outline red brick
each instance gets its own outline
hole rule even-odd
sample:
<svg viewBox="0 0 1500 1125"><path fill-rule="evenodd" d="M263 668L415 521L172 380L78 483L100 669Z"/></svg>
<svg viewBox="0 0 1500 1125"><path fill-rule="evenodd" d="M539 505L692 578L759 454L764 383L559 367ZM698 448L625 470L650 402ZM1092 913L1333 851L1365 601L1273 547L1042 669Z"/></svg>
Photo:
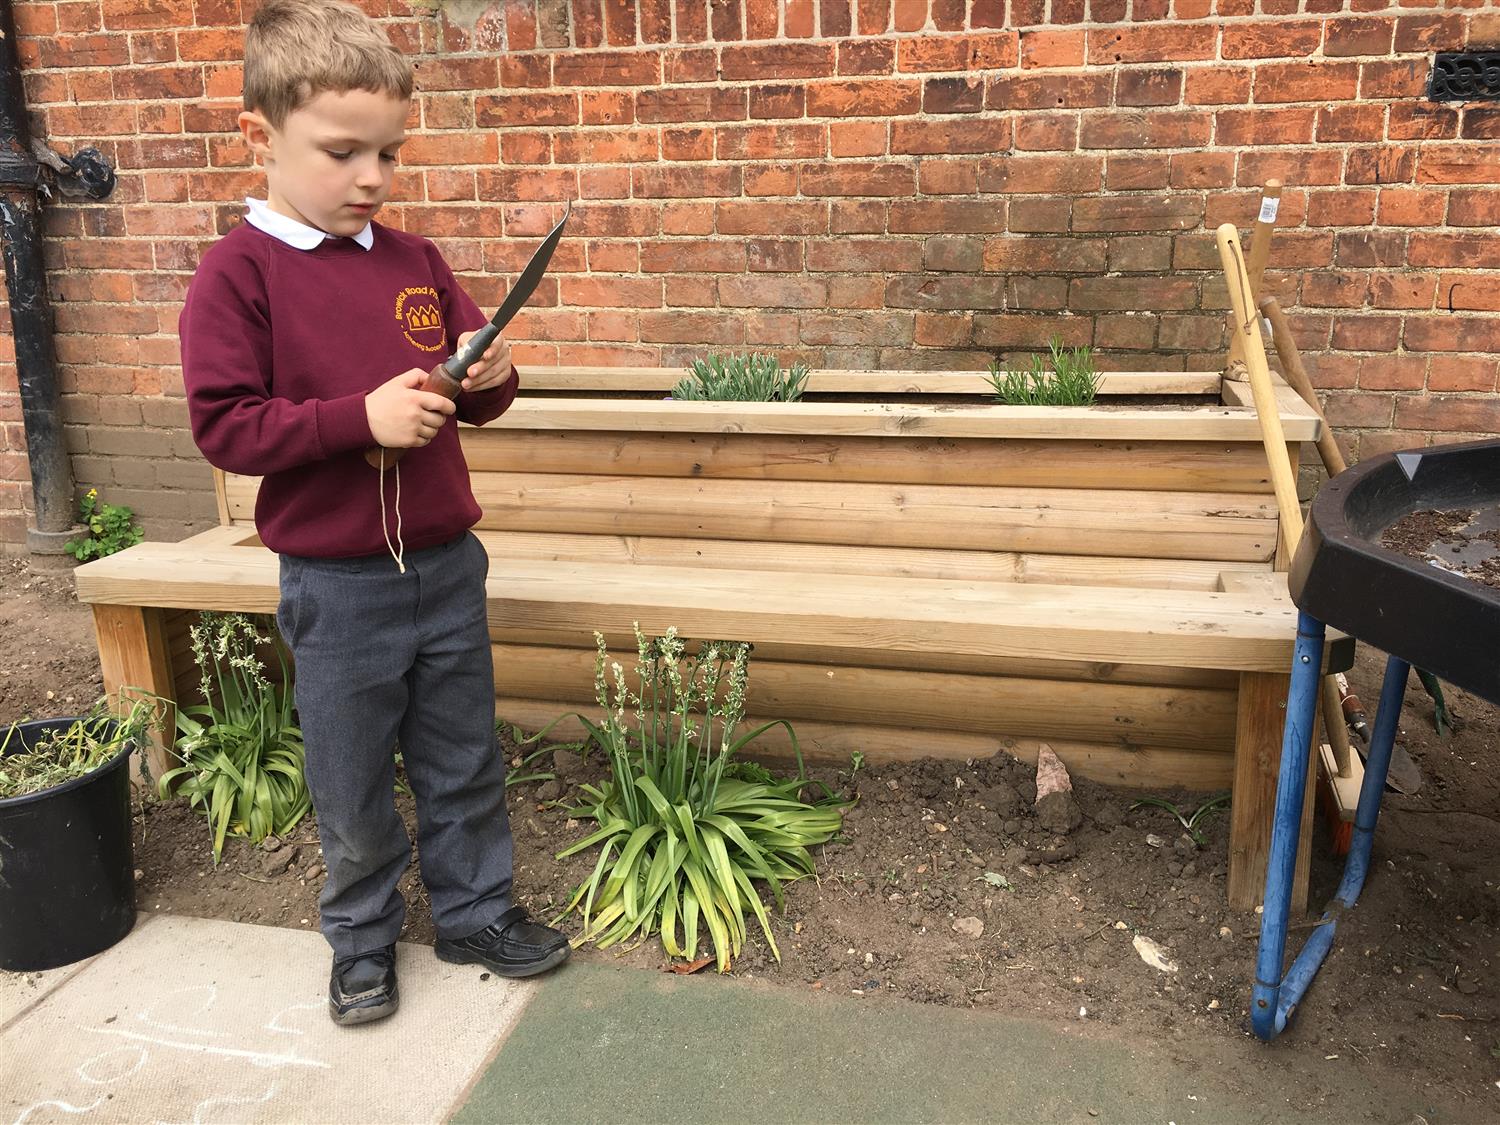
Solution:
<svg viewBox="0 0 1500 1125"><path fill-rule="evenodd" d="M908 200L892 202L888 227L891 233L974 233L1003 231L1005 227L1006 209L1002 201L957 201L941 200L921 201Z"/></svg>
<svg viewBox="0 0 1500 1125"><path fill-rule="evenodd" d="M655 51L636 52L596 51L592 52L558 55L553 67L554 82L560 86L581 86L596 85L619 86L655 86L661 82L661 55Z"/></svg>
<svg viewBox="0 0 1500 1125"><path fill-rule="evenodd" d="M1363 99L1382 99L1419 98L1425 95L1430 62L1425 59L1386 61L1360 63L1360 83L1359 96Z"/></svg>
<svg viewBox="0 0 1500 1125"><path fill-rule="evenodd" d="M553 157L557 163L574 163L595 164L628 163L658 160L660 153L660 144L656 129L631 129L562 131L554 135L552 147Z"/></svg>
<svg viewBox="0 0 1500 1125"><path fill-rule="evenodd" d="M719 131L717 158L721 160L819 158L827 152L827 128L820 125L771 124L758 126L724 128Z"/></svg>
<svg viewBox="0 0 1500 1125"><path fill-rule="evenodd" d="M1092 319L1084 316L1053 316L1030 314L1008 315L981 315L974 317L974 340L977 345L999 348L1044 349L1053 336L1060 337L1064 346L1073 347L1085 346L1092 343Z"/></svg>
<svg viewBox="0 0 1500 1125"><path fill-rule="evenodd" d="M1413 180L1416 169L1417 151L1411 148L1388 145L1377 147L1349 149L1344 178L1350 185L1409 183Z"/></svg>
<svg viewBox="0 0 1500 1125"><path fill-rule="evenodd" d="M747 116L747 92L743 89L723 89L678 86L655 89L645 89L638 92L636 102L637 119L643 123L658 122L704 122L745 120Z"/></svg>
<svg viewBox="0 0 1500 1125"><path fill-rule="evenodd" d="M1335 185L1342 182L1343 162L1341 153L1335 150L1316 149L1285 151L1246 151L1240 157L1236 181L1242 186L1261 186L1269 179L1279 179L1284 183L1311 185Z"/></svg>
<svg viewBox="0 0 1500 1125"><path fill-rule="evenodd" d="M841 117L845 116L884 117L915 114L922 111L923 93L922 84L915 80L844 81L808 85L808 117ZM982 102L982 87L976 94Z"/></svg>
<svg viewBox="0 0 1500 1125"><path fill-rule="evenodd" d="M899 41L897 53L897 69L903 71L938 72L968 70L988 70L1015 67L1019 60L1018 36L1015 31L999 33L905 39Z"/></svg>
<svg viewBox="0 0 1500 1125"><path fill-rule="evenodd" d="M1308 274L1303 281L1299 303L1311 308L1356 308L1365 304L1369 288L1369 280L1366 274L1361 273L1326 270Z"/></svg>
<svg viewBox="0 0 1500 1125"><path fill-rule="evenodd" d="M1089 29L1087 39L1088 61L1096 65L1145 62L1182 62L1200 59L1212 59L1215 54L1217 33L1213 26L1176 23L1163 26Z"/></svg>
<svg viewBox="0 0 1500 1125"><path fill-rule="evenodd" d="M220 29L204 30L186 29L179 32L176 38L178 56L184 61L224 61L237 60L243 57L243 32L238 29Z"/></svg>
<svg viewBox="0 0 1500 1125"><path fill-rule="evenodd" d="M1451 140L1457 136L1459 117L1458 110L1449 105L1420 102L1399 102L1389 107L1388 136L1394 140Z"/></svg>
<svg viewBox="0 0 1500 1125"><path fill-rule="evenodd" d="M1409 235L1407 263L1412 266L1446 268L1500 269L1500 240L1491 235L1474 233L1446 233L1417 231Z"/></svg>
<svg viewBox="0 0 1500 1125"><path fill-rule="evenodd" d="M1429 226L1442 224L1447 204L1447 194L1433 189L1382 188L1379 193L1379 222L1384 226Z"/></svg>
<svg viewBox="0 0 1500 1125"><path fill-rule="evenodd" d="M857 34L871 36L884 34L891 27L891 0L855 0L856 13L855 28ZM925 0L919 0L925 9Z"/></svg>
<svg viewBox="0 0 1500 1125"><path fill-rule="evenodd" d="M1267 19L1263 17L1247 24L1227 25L1223 30L1221 51L1223 59L1307 58L1316 53L1322 41L1323 31L1322 21L1316 20L1287 21Z"/></svg>
<svg viewBox="0 0 1500 1125"><path fill-rule="evenodd" d="M717 206L717 221L719 234L742 234L787 236L804 235L826 235L829 230L829 206L824 202L792 201L744 200L720 202Z"/></svg>
<svg viewBox="0 0 1500 1125"><path fill-rule="evenodd" d="M1235 161L1234 153L1228 152L1205 151L1173 154L1170 159L1169 185L1178 190L1228 187L1233 184Z"/></svg>
<svg viewBox="0 0 1500 1125"><path fill-rule="evenodd" d="M1416 354L1363 355L1359 362L1358 385L1363 390L1386 391L1419 390L1424 387L1428 356ZM1358 321L1335 323L1334 335L1335 347L1344 347L1350 350L1379 351L1393 350L1394 346L1374 348L1339 343L1341 327Z"/></svg>
<svg viewBox="0 0 1500 1125"><path fill-rule="evenodd" d="M1500 363L1493 359L1474 355L1431 355L1426 389L1433 392L1447 391L1452 392L1493 392L1496 388Z"/></svg>
<svg viewBox="0 0 1500 1125"><path fill-rule="evenodd" d="M843 272L903 273L921 271L923 262L921 244L909 239L890 240L882 239L864 239L837 243L824 241L810 243L807 249L809 270L815 272Z"/></svg>
<svg viewBox="0 0 1500 1125"><path fill-rule="evenodd" d="M839 76L859 76L890 75L895 73L895 43L887 40L852 40L838 43L837 72Z"/></svg>
<svg viewBox="0 0 1500 1125"><path fill-rule="evenodd" d="M1131 235L1108 239L1107 253L1109 270L1113 273L1160 273L1170 269L1172 241L1168 235Z"/></svg>
<svg viewBox="0 0 1500 1125"><path fill-rule="evenodd" d="M1333 345L1337 350L1387 352L1394 351L1400 339L1402 321L1400 317L1346 316L1335 320L1333 334Z"/></svg>
<svg viewBox="0 0 1500 1125"><path fill-rule="evenodd" d="M1252 86L1253 72L1252 68L1211 65L1206 67L1189 69L1186 74L1185 101L1191 105L1208 105L1241 104L1249 101Z"/></svg>
<svg viewBox="0 0 1500 1125"><path fill-rule="evenodd" d="M1500 107L1469 104L1464 112L1461 136L1467 140L1500 140Z"/></svg>
<svg viewBox="0 0 1500 1125"><path fill-rule="evenodd" d="M703 272L708 273L741 273L746 269L747 257L744 246L722 241L674 239L670 241L642 243L640 265L641 273Z"/></svg>
<svg viewBox="0 0 1500 1125"><path fill-rule="evenodd" d="M1303 61L1294 63L1270 63L1255 67L1254 100L1259 103L1318 102L1353 100L1358 90L1359 63L1328 63L1320 64Z"/></svg>
<svg viewBox="0 0 1500 1125"><path fill-rule="evenodd" d="M1416 177L1418 183L1458 184L1467 183L1491 185L1500 182L1500 148L1493 146L1454 145L1423 146L1419 156Z"/></svg>
<svg viewBox="0 0 1500 1125"><path fill-rule="evenodd" d="M1407 317L1404 326L1403 341L1407 350L1420 351L1475 352L1494 354L1500 351L1500 318L1483 316L1463 316L1445 313Z"/></svg>
<svg viewBox="0 0 1500 1125"><path fill-rule="evenodd" d="M1287 108L1250 108L1221 110L1214 115L1214 138L1216 146L1240 148L1265 145L1306 144L1312 142L1317 111L1310 107L1291 107Z"/></svg>
<svg viewBox="0 0 1500 1125"><path fill-rule="evenodd" d="M1005 119L956 118L943 120L896 120L891 125L890 146L892 154L924 154L941 155L961 153L990 153L1008 150L1011 146L1011 122Z"/></svg>
<svg viewBox="0 0 1500 1125"><path fill-rule="evenodd" d="M92 34L94 35L61 36L30 41L36 43L39 65L43 67L119 67L129 62L128 39L122 35Z"/></svg>
<svg viewBox="0 0 1500 1125"><path fill-rule="evenodd" d="M1125 191L1165 188L1169 178L1169 157L1164 153L1144 153L1143 154L1111 155L1107 161L1105 186L1110 191Z"/></svg>
<svg viewBox="0 0 1500 1125"><path fill-rule="evenodd" d="M1072 204L1072 228L1076 231L1116 231L1189 230L1199 226L1203 218L1204 206L1202 198L1191 195L1174 195L1169 197L1111 196L1078 198Z"/></svg>
<svg viewBox="0 0 1500 1125"><path fill-rule="evenodd" d="M914 194L915 178L913 168L891 164L862 164L840 163L808 166L801 172L801 192L809 196L874 196L909 197Z"/></svg>
<svg viewBox="0 0 1500 1125"><path fill-rule="evenodd" d="M967 113L979 112L984 107L985 83L978 76L967 78L951 78L929 79L923 85L921 110L925 113L932 114Z"/></svg>
<svg viewBox="0 0 1500 1125"><path fill-rule="evenodd" d="M1025 272L1064 273L1103 273L1107 264L1105 240L1013 234L988 241L984 246L983 267L986 271L1009 273Z"/></svg>
<svg viewBox="0 0 1500 1125"><path fill-rule="evenodd" d="M1095 156L1015 157L1003 156L990 161L981 161L979 168L979 191L989 193L1037 194L1064 191L1084 194L1099 191L1103 184L1103 159ZM1061 229L1067 230L1066 201L1064 201L1064 225Z"/></svg>
<svg viewBox="0 0 1500 1125"><path fill-rule="evenodd" d="M995 76L989 82L986 93L986 106L990 109L1044 109L1102 107L1111 105L1113 78L1111 74L1095 72L1077 75L1020 74Z"/></svg>
<svg viewBox="0 0 1500 1125"><path fill-rule="evenodd" d="M1357 392L1345 393L1335 392L1324 396L1324 410L1330 424L1335 427L1385 428L1390 426L1394 411L1394 399L1391 395L1373 392Z"/></svg>
<svg viewBox="0 0 1500 1125"><path fill-rule="evenodd" d="M738 197L741 193L741 169L735 166L695 167L675 167L645 166L632 169L633 194L638 198L685 198Z"/></svg>
<svg viewBox="0 0 1500 1125"><path fill-rule="evenodd" d="M1015 123L1015 149L1022 151L1059 151L1072 152L1077 149L1079 122L1077 114L1029 112L1018 116Z"/></svg>
<svg viewBox="0 0 1500 1125"><path fill-rule="evenodd" d="M768 40L777 38L779 19L779 5L753 4L746 5L745 20L745 38L753 40ZM661 41L665 41L670 38L670 29L668 25L666 32Z"/></svg>
<svg viewBox="0 0 1500 1125"><path fill-rule="evenodd" d="M755 120L800 118L807 115L807 87L800 85L778 85L774 86L753 87L749 90L750 104L750 117Z"/></svg>
<svg viewBox="0 0 1500 1125"><path fill-rule="evenodd" d="M1389 18L1361 17L1345 17L1334 17L1328 21L1324 43L1324 55L1330 57L1369 56L1383 56L1390 53L1395 25L1395 21Z"/></svg>
<svg viewBox="0 0 1500 1125"><path fill-rule="evenodd" d="M978 162L971 160L925 160L919 166L918 191L925 195L971 195L978 192Z"/></svg>
<svg viewBox="0 0 1500 1125"><path fill-rule="evenodd" d="M1185 112L1115 113L1107 115L1091 115L1085 118L1080 135L1080 149L1192 148L1207 146L1212 130L1212 120L1207 114Z"/></svg>
<svg viewBox="0 0 1500 1125"><path fill-rule="evenodd" d="M1183 71L1174 68L1143 70L1121 70L1117 80L1115 101L1118 106L1153 106L1176 105L1181 99L1183 84Z"/></svg>
<svg viewBox="0 0 1500 1125"><path fill-rule="evenodd" d="M420 134L409 137L401 152L402 163L414 165L494 164L498 158L496 139L493 135Z"/></svg>
<svg viewBox="0 0 1500 1125"><path fill-rule="evenodd" d="M867 157L885 154L889 148L889 126L884 122L844 122L831 132L829 154L834 157Z"/></svg>
<svg viewBox="0 0 1500 1125"><path fill-rule="evenodd" d="M682 42L701 42L707 39L708 35L707 13L704 5L693 0L675 0L676 25L677 39Z"/></svg>
<svg viewBox="0 0 1500 1125"><path fill-rule="evenodd" d="M1385 135L1386 106L1372 104L1348 104L1336 106L1325 106L1318 110L1317 139L1320 143L1379 143Z"/></svg>
<svg viewBox="0 0 1500 1125"><path fill-rule="evenodd" d="M1397 231L1372 230L1368 231L1343 231L1336 236L1335 262L1342 267L1365 267L1400 266L1405 264L1405 235Z"/></svg>
<svg viewBox="0 0 1500 1125"><path fill-rule="evenodd" d="M1471 274L1443 274L1439 287L1439 299L1442 307L1450 311L1500 311L1500 277L1475 273Z"/></svg>
<svg viewBox="0 0 1500 1125"><path fill-rule="evenodd" d="M1085 62L1085 33L1081 31L1036 30L1020 32L1020 63L1023 68L1060 67L1081 67Z"/></svg>
<svg viewBox="0 0 1500 1125"><path fill-rule="evenodd" d="M103 19L105 27L111 29L177 28L191 25L193 21L192 0L103 0Z"/></svg>
<svg viewBox="0 0 1500 1125"><path fill-rule="evenodd" d="M743 38L740 6L736 4L710 4L709 24L712 39L722 42L729 42Z"/></svg>
<svg viewBox="0 0 1500 1125"><path fill-rule="evenodd" d="M603 91L585 90L580 97L580 120L583 125L627 125L635 122L633 99L629 91Z"/></svg>
<svg viewBox="0 0 1500 1125"><path fill-rule="evenodd" d="M560 125L576 125L580 122L579 96L572 93L528 93L504 95L484 95L474 98L475 123L484 127L504 127Z"/></svg>
<svg viewBox="0 0 1500 1125"><path fill-rule="evenodd" d="M1500 226L1500 190L1466 190L1451 191L1447 222L1450 226Z"/></svg>
<svg viewBox="0 0 1500 1125"><path fill-rule="evenodd" d="M1447 433L1495 434L1500 431L1500 400L1464 397L1454 398L1431 396L1411 397L1403 396L1396 403L1396 426L1401 429L1429 430Z"/></svg>
<svg viewBox="0 0 1500 1125"><path fill-rule="evenodd" d="M1461 50L1466 40L1466 17L1458 14L1429 14L1402 17L1396 21L1394 49L1398 54Z"/></svg>
<svg viewBox="0 0 1500 1125"><path fill-rule="evenodd" d="M1376 191L1336 191L1314 191L1309 193L1306 224L1310 226L1354 227L1370 225L1375 221Z"/></svg>
<svg viewBox="0 0 1500 1125"><path fill-rule="evenodd" d="M1433 307L1437 284L1436 274L1411 271L1376 273L1371 275L1371 304L1378 308L1409 309L1429 309Z"/></svg>

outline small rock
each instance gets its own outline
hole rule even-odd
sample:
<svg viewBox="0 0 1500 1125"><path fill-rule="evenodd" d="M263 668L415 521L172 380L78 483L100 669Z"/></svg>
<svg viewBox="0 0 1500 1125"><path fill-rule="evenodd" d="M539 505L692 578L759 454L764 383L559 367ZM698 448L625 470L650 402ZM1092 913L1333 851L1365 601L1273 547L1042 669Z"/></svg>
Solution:
<svg viewBox="0 0 1500 1125"><path fill-rule="evenodd" d="M136 868L133 873L133 876L136 881L140 881L144 879L145 873L143 869Z"/></svg>
<svg viewBox="0 0 1500 1125"><path fill-rule="evenodd" d="M1210 1011L1218 1011L1221 1007L1221 1002L1217 999L1212 999L1207 1006Z"/></svg>
<svg viewBox="0 0 1500 1125"><path fill-rule="evenodd" d="M1160 848L1165 844L1165 840L1161 837L1153 833L1148 833L1145 839L1146 844L1153 848Z"/></svg>
<svg viewBox="0 0 1500 1125"><path fill-rule="evenodd" d="M1045 831L1059 835L1065 835L1077 829L1083 823L1083 814L1071 790L1052 792L1038 798L1035 807L1038 824Z"/></svg>
<svg viewBox="0 0 1500 1125"><path fill-rule="evenodd" d="M263 850L269 853L276 853L282 846L283 842L276 835L267 835L262 844Z"/></svg>
<svg viewBox="0 0 1500 1125"><path fill-rule="evenodd" d="M537 800L545 802L556 800L562 796L565 791L565 785L559 780L553 779L547 781L538 787L536 794Z"/></svg>
<svg viewBox="0 0 1500 1125"><path fill-rule="evenodd" d="M984 925L982 920L974 916L965 916L955 920L951 929L962 936L976 939L983 935Z"/></svg>
<svg viewBox="0 0 1500 1125"><path fill-rule="evenodd" d="M584 778L589 772L587 759L581 754L560 746L553 752L553 771L559 780L566 782Z"/></svg>
<svg viewBox="0 0 1500 1125"><path fill-rule="evenodd" d="M290 866L295 856L294 850L283 849L261 857L260 868L262 873L266 876L274 876L285 872Z"/></svg>

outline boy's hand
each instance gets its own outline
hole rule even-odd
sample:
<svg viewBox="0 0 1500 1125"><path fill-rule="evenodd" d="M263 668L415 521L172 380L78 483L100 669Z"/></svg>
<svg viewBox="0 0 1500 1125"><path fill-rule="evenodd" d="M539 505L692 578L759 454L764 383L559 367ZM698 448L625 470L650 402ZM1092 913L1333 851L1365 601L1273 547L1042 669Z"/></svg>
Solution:
<svg viewBox="0 0 1500 1125"><path fill-rule="evenodd" d="M481 391L491 389L503 383L510 375L512 363L510 349L503 335L495 339L469 369L461 384L464 391ZM458 337L459 348L463 347L476 333L467 331Z"/></svg>
<svg viewBox="0 0 1500 1125"><path fill-rule="evenodd" d="M418 369L411 369L395 377L368 394L365 399L365 408L372 435L379 445L389 448L407 448L424 446L430 442L455 410L454 403L443 395L419 390L428 374Z"/></svg>

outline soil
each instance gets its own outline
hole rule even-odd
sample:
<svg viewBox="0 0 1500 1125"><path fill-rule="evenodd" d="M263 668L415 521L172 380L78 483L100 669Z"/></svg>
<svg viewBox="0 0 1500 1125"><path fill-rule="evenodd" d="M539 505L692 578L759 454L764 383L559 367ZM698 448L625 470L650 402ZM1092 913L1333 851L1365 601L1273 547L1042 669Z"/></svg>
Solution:
<svg viewBox="0 0 1500 1125"><path fill-rule="evenodd" d="M1258 919L1225 906L1228 818L1223 808L1203 816L1201 846L1162 807L1133 805L1142 794L1074 780L1077 808L1034 810L1034 768L1002 756L968 763L930 760L817 774L854 799L842 838L817 853L819 876L789 887L787 911L772 918L782 962L755 935L731 971L783 987L990 1009L1072 1023L1081 1019L1147 1040L1246 1040ZM1500 852L1500 711L1460 690L1448 690L1449 707L1465 722L1445 739L1434 734L1431 703L1414 682L1403 710L1401 739L1426 779L1415 796L1387 793L1367 886L1357 908L1340 922L1334 950L1277 1048L1341 1058L1341 1083L1398 1069L1453 1121L1500 1118L1500 995L1500 915L1495 858ZM135 854L140 908L268 925L315 927L322 874L314 821L307 820L285 840L258 848L232 839L215 868L206 821L183 804L142 801ZM67 578L35 577L12 565L0 573L0 702L9 716L58 714L92 701L100 686L89 613L73 600ZM518 901L549 919L592 865L594 853L559 861L554 854L589 830L557 803L571 785L600 771L564 753L564 779L516 784L510 793ZM1313 903L1328 901L1342 871L1321 818L1314 850ZM404 940L430 943L434 930L415 865L403 881L409 907ZM1350 683L1366 701L1379 697L1381 656L1363 648ZM579 957L666 967L656 940L628 952L581 950ZM1151 968L1136 949L1137 937L1154 941L1178 971ZM1214 794L1157 792L1189 816ZM1308 920L1294 921L1293 946L1305 937ZM410 799L397 801L410 826Z"/></svg>
<svg viewBox="0 0 1500 1125"><path fill-rule="evenodd" d="M1500 589L1500 526L1493 511L1422 509L1403 516L1382 533L1381 544L1411 558L1434 565L1490 587Z"/></svg>

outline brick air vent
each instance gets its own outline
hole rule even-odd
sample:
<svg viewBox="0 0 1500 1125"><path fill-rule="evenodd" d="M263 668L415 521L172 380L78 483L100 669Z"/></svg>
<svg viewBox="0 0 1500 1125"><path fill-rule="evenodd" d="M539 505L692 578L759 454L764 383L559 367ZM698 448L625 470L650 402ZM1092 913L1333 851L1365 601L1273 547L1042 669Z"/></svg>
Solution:
<svg viewBox="0 0 1500 1125"><path fill-rule="evenodd" d="M1436 54L1428 88L1428 99L1435 102L1500 101L1500 51L1481 52L1445 52Z"/></svg>

